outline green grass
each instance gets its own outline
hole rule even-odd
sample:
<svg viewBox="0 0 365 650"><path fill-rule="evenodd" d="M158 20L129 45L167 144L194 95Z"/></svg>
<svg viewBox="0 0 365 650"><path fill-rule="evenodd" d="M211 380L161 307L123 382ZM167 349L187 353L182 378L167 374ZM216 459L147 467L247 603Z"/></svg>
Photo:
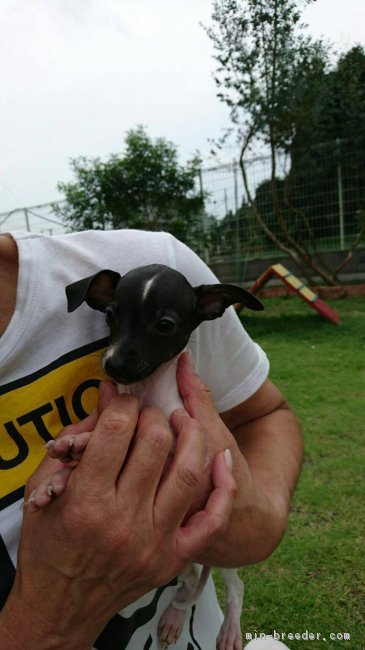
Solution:
<svg viewBox="0 0 365 650"><path fill-rule="evenodd" d="M241 572L246 588L242 625L243 633L306 632L320 633L326 640L302 641L286 640L289 649L348 648L359 650L365 648L363 620L365 609L364 511L365 507L364 475L365 409L365 299L347 299L330 303L340 314L342 323L337 326L328 323L298 298L265 300L265 312L258 314L244 312L243 319L246 329L264 348L271 361L271 378L282 390L301 422L305 443L305 460L301 477L294 499L287 533L279 547L270 558L258 565L245 568ZM330 640L331 633L350 633L351 641Z"/></svg>

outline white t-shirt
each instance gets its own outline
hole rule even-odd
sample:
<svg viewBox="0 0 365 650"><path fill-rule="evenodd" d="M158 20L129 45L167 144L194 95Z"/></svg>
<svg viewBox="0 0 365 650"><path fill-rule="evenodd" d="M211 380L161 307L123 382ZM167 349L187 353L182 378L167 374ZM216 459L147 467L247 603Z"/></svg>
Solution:
<svg viewBox="0 0 365 650"><path fill-rule="evenodd" d="M103 378L99 362L100 352L107 344L108 330L103 313L93 311L85 304L70 315L67 311L65 286L107 267L123 274L137 266L154 263L165 264L182 272L193 286L217 282L215 276L193 252L168 234L128 230L124 231L93 231L53 237L13 232L19 251L19 272L16 308L10 323L0 341L0 607L4 603L14 578L17 548L22 516L19 508L27 478L33 473L44 455L44 443L59 432L65 425L85 417L96 405L98 381ZM210 388L218 412L224 412L250 397L262 384L268 373L268 362L264 353L248 336L231 307L222 318L203 323L193 334L189 344L197 372ZM157 650L157 625L160 617L180 586L177 579L169 585L149 593L114 617L95 643L96 650ZM211 579L196 604L190 611L183 633L176 646L176 650L213 649L222 618Z"/></svg>

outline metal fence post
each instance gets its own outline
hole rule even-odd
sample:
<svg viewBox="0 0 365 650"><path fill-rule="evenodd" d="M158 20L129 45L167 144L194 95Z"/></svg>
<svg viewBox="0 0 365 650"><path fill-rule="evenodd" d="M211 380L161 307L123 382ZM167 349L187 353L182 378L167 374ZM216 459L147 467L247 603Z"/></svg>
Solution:
<svg viewBox="0 0 365 650"><path fill-rule="evenodd" d="M204 262L208 265L210 261L210 255L209 248L207 244L207 239L209 232L206 216L205 210L204 199L204 192L203 183L202 170L200 167L199 172L199 185L201 197L203 201L202 216L203 243L203 248Z"/></svg>
<svg viewBox="0 0 365 650"><path fill-rule="evenodd" d="M235 160L233 162L233 169L234 191L234 197L235 219L235 257L236 281L239 282L240 280L240 253L239 220L239 214L238 189L237 168L237 164Z"/></svg>
<svg viewBox="0 0 365 650"><path fill-rule="evenodd" d="M24 210L25 221L26 223L27 232L31 232L29 217L28 210L26 207Z"/></svg>
<svg viewBox="0 0 365 650"><path fill-rule="evenodd" d="M339 220L340 246L341 251L345 250L345 240L344 217L344 212L343 189L342 173L341 154L341 142L340 138L336 138L338 164L337 169L338 196Z"/></svg>

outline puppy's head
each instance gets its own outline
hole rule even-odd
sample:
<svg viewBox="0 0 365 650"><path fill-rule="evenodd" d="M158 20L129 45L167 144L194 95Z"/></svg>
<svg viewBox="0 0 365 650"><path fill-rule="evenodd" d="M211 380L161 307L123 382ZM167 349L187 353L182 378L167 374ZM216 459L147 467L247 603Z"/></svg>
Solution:
<svg viewBox="0 0 365 650"><path fill-rule="evenodd" d="M71 313L85 301L91 308L104 312L110 329L110 342L102 360L103 370L117 383L128 384L143 380L153 373L160 365L177 355L186 345L193 330L202 322L220 317L227 307L235 303L241 303L254 310L264 309L257 298L242 288L227 284L201 285L193 288L182 274L166 266L155 264L136 268L123 276L113 271L104 270L92 276L74 283L66 287L68 309Z"/></svg>

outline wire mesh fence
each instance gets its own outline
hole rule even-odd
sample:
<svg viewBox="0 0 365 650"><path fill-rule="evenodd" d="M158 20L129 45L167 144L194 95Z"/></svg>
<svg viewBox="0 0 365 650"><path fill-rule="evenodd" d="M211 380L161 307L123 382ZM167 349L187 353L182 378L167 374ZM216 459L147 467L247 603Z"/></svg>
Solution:
<svg viewBox="0 0 365 650"><path fill-rule="evenodd" d="M0 213L0 232L16 231L31 232L42 234L53 235L62 234L68 231L66 226L56 218L54 210L54 203L47 203L34 206L19 208L6 212Z"/></svg>
<svg viewBox="0 0 365 650"><path fill-rule="evenodd" d="M245 187L240 167L237 162L201 170L200 186L206 195L205 201L206 222L209 226L211 255L237 255L250 258L268 256L277 251L272 239L264 231L257 218L257 214L277 240L287 243L290 239L313 251L347 250L362 231L365 223L365 144L338 140L307 151L295 151L292 156L278 155L276 159L275 182L272 182L272 159L267 156L252 158L245 161L247 183ZM359 244L365 244L363 237Z"/></svg>
<svg viewBox="0 0 365 650"><path fill-rule="evenodd" d="M336 140L307 150L292 151L290 156L278 155L276 159L274 193L272 179L272 159L267 156L253 157L245 161L248 185L244 185L240 165L236 161L208 168L202 168L197 179L197 188L204 195L204 212L198 216L202 222L195 248L208 262L218 258L235 259L237 266L250 260L279 254L272 238L265 233L257 218L257 212L263 222L278 241L286 241L288 237L314 252L339 250L346 251L365 225L365 141ZM54 204L43 204L0 213L0 231L23 230L53 235L63 233L69 229L54 213ZM363 236L359 244L365 246Z"/></svg>

